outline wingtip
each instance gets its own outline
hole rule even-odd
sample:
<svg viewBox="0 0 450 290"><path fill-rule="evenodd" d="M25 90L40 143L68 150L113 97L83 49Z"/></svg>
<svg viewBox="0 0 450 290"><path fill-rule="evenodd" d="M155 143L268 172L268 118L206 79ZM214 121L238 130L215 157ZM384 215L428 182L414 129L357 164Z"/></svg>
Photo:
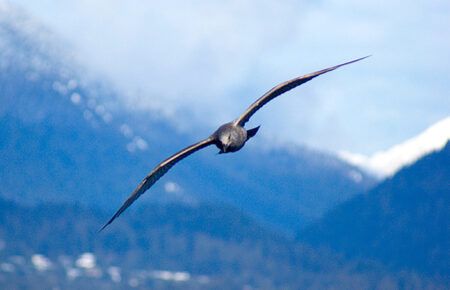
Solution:
<svg viewBox="0 0 450 290"><path fill-rule="evenodd" d="M338 66L341 66L349 64L360 61L367 58L371 57L373 55L366 55L368 56L361 57L350 61L342 64Z"/></svg>
<svg viewBox="0 0 450 290"><path fill-rule="evenodd" d="M98 233L102 232L105 228L113 222L118 215L116 214L104 225L103 226L103 227L98 230Z"/></svg>
<svg viewBox="0 0 450 290"><path fill-rule="evenodd" d="M358 59L358 61L361 60L368 58L372 56L370 53L369 55L367 55Z"/></svg>
<svg viewBox="0 0 450 290"><path fill-rule="evenodd" d="M98 233L100 233L112 222L107 222L106 224L101 227L98 231Z"/></svg>

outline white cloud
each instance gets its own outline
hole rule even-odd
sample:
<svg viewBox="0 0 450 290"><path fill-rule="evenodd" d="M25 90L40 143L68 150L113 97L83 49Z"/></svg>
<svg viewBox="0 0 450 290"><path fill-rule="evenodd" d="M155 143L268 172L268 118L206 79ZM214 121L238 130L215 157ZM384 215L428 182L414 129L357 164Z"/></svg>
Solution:
<svg viewBox="0 0 450 290"><path fill-rule="evenodd" d="M254 122L263 124L262 134L290 142L303 143L329 149L342 149L370 153L397 143L448 114L450 83L450 31L447 26L450 15L450 2L444 0L405 2L400 0L388 1L325 0L316 2L306 1L194 1L120 1L98 0L93 1L15 0L74 44L79 60L107 76L125 92L126 101L130 107L158 109L175 120L182 129L202 126L212 129L219 124L237 116L257 97L277 83L292 77L357 57L373 54L372 58L322 77L276 101L255 116Z"/></svg>

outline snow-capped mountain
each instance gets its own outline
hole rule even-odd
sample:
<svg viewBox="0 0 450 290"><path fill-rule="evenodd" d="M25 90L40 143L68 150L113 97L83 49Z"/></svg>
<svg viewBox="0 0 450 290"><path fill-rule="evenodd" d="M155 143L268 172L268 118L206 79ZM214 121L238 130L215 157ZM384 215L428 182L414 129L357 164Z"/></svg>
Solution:
<svg viewBox="0 0 450 290"><path fill-rule="evenodd" d="M450 138L450 116L449 116L434 124L418 135L409 139L386 150L380 151L370 156L343 151L339 152L338 156L344 160L363 169L375 174L380 177L386 177L391 176L404 166L409 165L413 163L425 155L443 148Z"/></svg>
<svg viewBox="0 0 450 290"><path fill-rule="evenodd" d="M369 259L383 263L392 269L410 268L417 272L439 274L450 278L450 267L450 190L449 184L450 176L450 142L441 150L428 154L409 166L404 167L393 176L386 179L366 193L355 197L329 211L321 220L299 234L299 239L317 247L327 247L337 251L347 257ZM415 287L404 287L409 290ZM422 285L415 289L423 289Z"/></svg>

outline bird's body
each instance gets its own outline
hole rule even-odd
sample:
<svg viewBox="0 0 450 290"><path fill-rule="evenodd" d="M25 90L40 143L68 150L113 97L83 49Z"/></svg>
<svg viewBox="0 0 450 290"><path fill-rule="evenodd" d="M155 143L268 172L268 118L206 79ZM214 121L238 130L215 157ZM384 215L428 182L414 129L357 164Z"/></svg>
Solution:
<svg viewBox="0 0 450 290"><path fill-rule="evenodd" d="M223 125L218 128L212 135L212 136L216 141L215 145L220 149L220 153L224 153L235 152L239 150L243 147L245 143L248 139L247 136L247 132L242 126L236 125L231 122Z"/></svg>
<svg viewBox="0 0 450 290"><path fill-rule="evenodd" d="M179 161L193 153L205 147L215 144L220 149L219 154L226 153L235 152L241 149L249 139L257 133L259 126L248 131L243 127L253 114L270 101L280 95L320 75L328 72L340 67L366 58L367 56L352 61L295 78L280 84L274 87L248 107L244 113L236 119L219 127L214 133L207 138L192 145L178 152L165 160L158 165L148 174L114 215L102 228L101 231L122 213L172 167Z"/></svg>

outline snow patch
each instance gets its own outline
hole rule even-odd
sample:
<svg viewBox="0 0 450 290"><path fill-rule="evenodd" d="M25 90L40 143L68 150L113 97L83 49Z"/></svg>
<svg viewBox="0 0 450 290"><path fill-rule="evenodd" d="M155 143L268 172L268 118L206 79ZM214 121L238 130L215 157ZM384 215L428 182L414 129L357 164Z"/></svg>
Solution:
<svg viewBox="0 0 450 290"><path fill-rule="evenodd" d="M88 253L83 253L76 261L75 263L77 267L85 269L93 269L96 265L96 258L94 254L92 253L86 252Z"/></svg>
<svg viewBox="0 0 450 290"><path fill-rule="evenodd" d="M180 191L181 189L181 187L176 183L171 181L164 183L164 188L165 192L170 193L175 193Z"/></svg>
<svg viewBox="0 0 450 290"><path fill-rule="evenodd" d="M188 272L177 272L165 271L161 270L159 271L153 271L152 270L151 275L153 278L167 281L182 282L190 280L191 276Z"/></svg>
<svg viewBox="0 0 450 290"><path fill-rule="evenodd" d="M135 152L137 150L145 151L148 147L148 143L141 137L139 136L135 136L131 142L127 144L127 150L131 153Z"/></svg>
<svg viewBox="0 0 450 290"><path fill-rule="evenodd" d="M77 88L78 87L78 83L77 80L73 79L70 79L67 84L67 88L70 90L73 90Z"/></svg>
<svg viewBox="0 0 450 290"><path fill-rule="evenodd" d="M342 159L354 165L358 166L371 172L380 177L386 177L391 176L403 167L413 163L422 157L434 151L441 150L450 139L450 117L447 117L442 120L434 124L418 135L390 148L386 150L377 152L371 156L364 155L345 151L338 152L338 156Z"/></svg>
<svg viewBox="0 0 450 290"><path fill-rule="evenodd" d="M101 269L97 267L93 267L93 268L86 269L85 271L87 275L87 276L96 278L100 278L102 275L103 274Z"/></svg>
<svg viewBox="0 0 450 290"><path fill-rule="evenodd" d="M112 266L107 269L107 273L108 273L112 281L116 283L120 283L122 279L120 269L121 268L117 267Z"/></svg>
<svg viewBox="0 0 450 290"><path fill-rule="evenodd" d="M135 288L139 286L139 280L136 278L130 278L128 282L129 286Z"/></svg>
<svg viewBox="0 0 450 290"><path fill-rule="evenodd" d="M72 280L76 279L76 278L81 276L81 274L82 274L80 269L74 268L68 268L66 272L66 276L70 279L68 280Z"/></svg>
<svg viewBox="0 0 450 290"><path fill-rule="evenodd" d="M54 81L56 82L53 82L52 87L55 91L61 95L66 95L68 92L68 90L66 86L58 81Z"/></svg>
<svg viewBox="0 0 450 290"><path fill-rule="evenodd" d="M35 268L40 272L47 271L52 265L51 261L46 257L44 255L38 254L34 254L31 258L32 263Z"/></svg>
<svg viewBox="0 0 450 290"><path fill-rule="evenodd" d="M119 129L122 134L127 138L132 138L133 134L133 132L131 128L126 124L122 124Z"/></svg>
<svg viewBox="0 0 450 290"><path fill-rule="evenodd" d="M70 98L72 102L73 103L77 105L81 102L81 95L78 93L72 93Z"/></svg>
<svg viewBox="0 0 450 290"><path fill-rule="evenodd" d="M143 151L147 149L148 148L148 144L147 143L142 137L138 136L134 138L134 141L138 149L143 150Z"/></svg>
<svg viewBox="0 0 450 290"><path fill-rule="evenodd" d="M135 152L136 150L136 145L133 143L128 143L126 146L127 150L131 153Z"/></svg>

